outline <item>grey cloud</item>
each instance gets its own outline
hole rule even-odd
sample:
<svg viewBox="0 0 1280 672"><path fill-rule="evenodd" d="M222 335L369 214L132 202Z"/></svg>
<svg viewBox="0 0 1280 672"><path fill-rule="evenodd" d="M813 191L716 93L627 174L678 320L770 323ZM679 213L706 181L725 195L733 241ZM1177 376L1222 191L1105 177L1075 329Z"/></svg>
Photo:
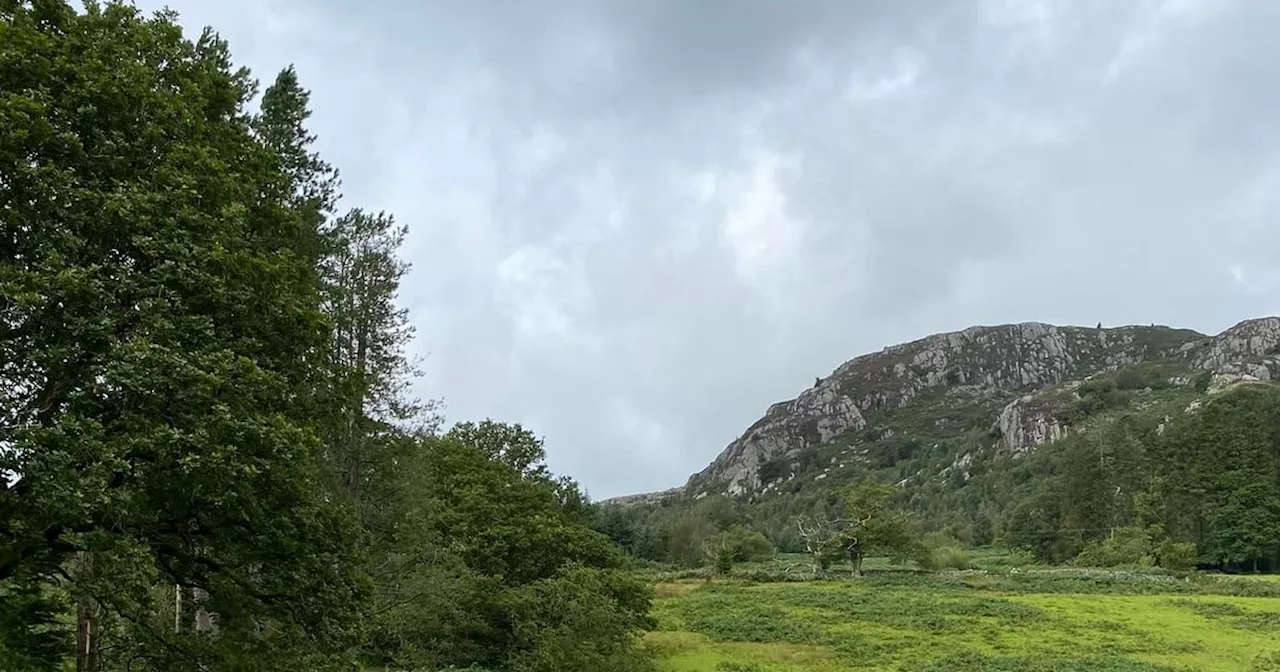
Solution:
<svg viewBox="0 0 1280 672"><path fill-rule="evenodd" d="M499 2L237 0L215 3L175 2L193 26L212 22L231 40L234 53L263 77L293 61L312 90L322 151L342 168L350 204L391 210L412 227L407 254L416 265L403 294L416 319L427 372L418 389L425 396L444 396L450 421L489 416L526 422L546 437L553 467L580 478L596 497L670 486L699 468L773 402L792 396L849 357L943 329L1027 319L1074 323L1165 322L1213 331L1252 315L1280 312L1276 302L1280 139L1271 128L1279 104L1280 6L1247 0L906 2L646 0Z"/></svg>

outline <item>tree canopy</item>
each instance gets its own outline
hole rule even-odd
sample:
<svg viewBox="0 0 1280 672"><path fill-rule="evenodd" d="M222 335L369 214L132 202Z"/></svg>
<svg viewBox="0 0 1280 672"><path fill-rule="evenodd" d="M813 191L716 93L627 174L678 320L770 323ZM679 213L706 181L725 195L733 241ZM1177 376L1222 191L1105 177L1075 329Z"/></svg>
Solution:
<svg viewBox="0 0 1280 672"><path fill-rule="evenodd" d="M344 670L357 660L518 670L644 669L647 659L635 644L636 632L649 626L647 588L620 572L617 548L588 525L590 506L575 482L545 469L541 442L517 425L464 423L442 438L435 404L409 398L411 328L396 293L408 267L397 255L406 230L389 215L354 209L338 216L338 173L313 148L308 94L292 66L279 73L251 114L258 84L231 61L227 44L209 30L189 41L169 11L147 17L128 4L0 1L0 414L0 668L41 670ZM575 607L547 612L549 596L565 596Z"/></svg>

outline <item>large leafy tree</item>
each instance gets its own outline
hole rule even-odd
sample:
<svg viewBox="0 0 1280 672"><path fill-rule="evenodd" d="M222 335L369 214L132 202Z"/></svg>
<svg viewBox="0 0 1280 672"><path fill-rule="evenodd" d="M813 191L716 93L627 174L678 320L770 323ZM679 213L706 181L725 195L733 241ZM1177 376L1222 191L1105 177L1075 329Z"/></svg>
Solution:
<svg viewBox="0 0 1280 672"><path fill-rule="evenodd" d="M37 594L76 600L83 635L81 669L97 669L101 636L129 636L114 648L155 669L315 669L350 641L350 615L359 595L347 518L319 496L315 471L318 443L297 390L313 379L314 357L328 338L311 264L301 251L311 226L299 216L291 181L281 173L279 155L254 137L244 107L254 91L246 72L232 70L225 44L207 31L194 42L185 39L169 13L147 18L123 4L89 5L79 14L63 1L0 2L0 347L1 468L9 474L0 492L0 589L8 595L45 585ZM47 644L33 635L5 639L18 644ZM6 598L0 610L31 607ZM177 585L178 599L155 591Z"/></svg>
<svg viewBox="0 0 1280 672"><path fill-rule="evenodd" d="M385 492L397 499L379 510L373 542L388 571L379 580L378 603L374 608L376 632L366 651L377 663L420 669L478 664L488 668L556 672L645 669L646 659L635 647L635 635L650 626L648 586L622 570L623 558L609 539L582 522L577 511L562 500L559 478L531 478L490 452L450 437L422 437L403 444L396 460L400 482Z"/></svg>

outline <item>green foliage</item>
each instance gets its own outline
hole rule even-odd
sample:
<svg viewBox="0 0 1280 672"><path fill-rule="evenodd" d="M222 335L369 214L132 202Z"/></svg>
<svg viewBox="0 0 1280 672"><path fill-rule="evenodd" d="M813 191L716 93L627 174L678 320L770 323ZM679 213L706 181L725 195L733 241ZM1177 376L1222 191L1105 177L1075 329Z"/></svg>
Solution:
<svg viewBox="0 0 1280 672"><path fill-rule="evenodd" d="M1198 552L1194 543L1177 541L1166 539L1158 545L1155 552L1158 565L1171 571L1188 571L1195 568Z"/></svg>
<svg viewBox="0 0 1280 672"><path fill-rule="evenodd" d="M388 565L379 577L377 634L366 647L366 657L374 662L429 669L478 664L494 669L543 670L644 669L644 659L632 641L640 629L648 627L649 589L639 578L620 572L624 559L610 540L584 523L575 505L561 498L563 483L544 472L519 471L494 452L450 437L414 439L397 461L400 479L389 493L396 497L378 523L373 552Z"/></svg>
<svg viewBox="0 0 1280 672"><path fill-rule="evenodd" d="M1197 412L1178 418L1155 444L1161 455L1151 464L1158 477L1152 481L1160 503L1158 514L1172 539L1196 543L1200 563L1251 569L1276 567L1280 552L1280 459L1280 388L1269 386L1245 386L1219 394Z"/></svg>
<svg viewBox="0 0 1280 672"><path fill-rule="evenodd" d="M760 465L758 473L761 483L766 485L786 476L790 466L788 462L785 458L776 458L767 460Z"/></svg>
<svg viewBox="0 0 1280 672"><path fill-rule="evenodd" d="M958 546L944 546L929 550L927 561L929 567L937 569L951 569L966 570L974 567L973 561L966 550Z"/></svg>
<svg viewBox="0 0 1280 672"><path fill-rule="evenodd" d="M1208 372L1206 371L1196 376L1193 382L1193 386L1196 392L1205 393L1208 389L1212 381L1213 376L1212 372Z"/></svg>
<svg viewBox="0 0 1280 672"><path fill-rule="evenodd" d="M662 584L654 610L662 626L648 638L667 669L731 669L753 665L778 672L823 672L840 669L899 670L905 669L1031 671L1238 669L1261 652L1274 648L1272 638L1280 585L1267 590L1270 602L1204 596L1201 591L1235 590L1237 586L1268 582L1190 577L1186 579L1140 572L1058 569L1036 570L1030 575L872 573L858 580L745 584L728 582Z"/></svg>
<svg viewBox="0 0 1280 672"><path fill-rule="evenodd" d="M546 477L548 473L545 463L545 453L542 440L519 424L507 424L487 419L479 423L461 422L451 428L445 437L475 448L494 460L504 463L514 470L530 477Z"/></svg>
<svg viewBox="0 0 1280 672"><path fill-rule="evenodd" d="M713 568L715 573L719 575L727 575L732 571L734 558L733 554L726 549L721 549L714 553L714 563Z"/></svg>
<svg viewBox="0 0 1280 672"><path fill-rule="evenodd" d="M722 541L718 543L713 541L713 545L725 547L731 560L737 562L758 562L770 558L774 553L774 549L771 543L760 533L749 529L741 525L735 525L717 535Z"/></svg>
<svg viewBox="0 0 1280 672"><path fill-rule="evenodd" d="M1086 567L1113 567L1123 565L1136 565L1151 566L1155 564L1154 549L1148 532L1142 528L1124 527L1115 530L1113 534L1103 540L1090 543L1075 559L1075 564Z"/></svg>
<svg viewBox="0 0 1280 672"><path fill-rule="evenodd" d="M1280 649L1261 653L1259 653L1251 662L1247 672L1280 672Z"/></svg>
<svg viewBox="0 0 1280 672"><path fill-rule="evenodd" d="M844 518L849 521L835 537L835 545L842 549L856 572L861 570L863 558L870 554L885 555L898 560L915 559L927 557L927 552L920 540L914 521L910 520L893 502L896 493L892 487L868 482L851 489L844 500Z"/></svg>
<svg viewBox="0 0 1280 672"><path fill-rule="evenodd" d="M1120 409L1128 405L1132 397L1132 385L1139 385L1132 376L1127 375L1122 378L1126 385L1121 387L1117 378L1102 378L1088 381L1080 385L1076 391L1078 398L1074 404L1059 414L1059 419L1069 425L1076 424L1110 410Z"/></svg>
<svg viewBox="0 0 1280 672"><path fill-rule="evenodd" d="M23 582L9 585L0 584L0 600L5 606L0 612L0 670L59 670L70 635L68 625L57 620L60 609L59 601L39 584Z"/></svg>
<svg viewBox="0 0 1280 672"><path fill-rule="evenodd" d="M511 591L504 598L508 615L514 624L513 640L505 667L513 672L594 672L600 670L616 670L620 672L640 672L653 669L651 660L638 649L636 636L641 630L654 627L649 615L649 589L633 578L613 571L577 567L568 569L552 577L536 581Z"/></svg>
<svg viewBox="0 0 1280 672"><path fill-rule="evenodd" d="M147 19L132 5L0 2L0 321L0 624L0 668L20 670L349 670L356 653L366 662L432 669L481 665L492 670L648 670L637 635L650 626L648 586L619 570L624 560L607 538L589 527L596 514L575 482L545 470L541 442L517 425L462 423L446 438L436 438L433 406L406 397L413 369L404 351L412 332L395 296L407 266L397 255L407 230L389 215L355 210L335 219L337 172L316 153L307 126L309 96L290 67L266 90L257 116L246 111L257 83L231 65L228 47L210 31L189 42L169 11Z"/></svg>
<svg viewBox="0 0 1280 672"><path fill-rule="evenodd" d="M733 506L729 499L723 496L717 495L705 498L697 503L677 520L671 528L669 545L670 559L677 564L687 567L699 566L714 558L715 552L709 551L710 545L719 546L721 541L717 537L720 532L733 525L737 519Z"/></svg>
<svg viewBox="0 0 1280 672"><path fill-rule="evenodd" d="M353 520L319 494L319 448L306 390L327 337L310 260L298 254L305 228L293 210L273 152L256 140L243 109L254 88L245 73L231 70L227 45L209 33L190 43L168 13L146 19L132 6L91 4L80 14L62 2L7 4L0 32L1 175L0 293L5 307L0 360L21 363L0 373L6 421L0 425L0 469L19 476L0 487L0 580L8 591L66 584L83 620L122 639L116 655L136 654L134 669L243 669L246 660L281 669L320 669L357 639L362 593ZM217 614L217 643L174 627L154 631L159 585L201 590L203 609ZM17 639L35 655L48 649L47 612L32 612L30 601L5 601L0 610L26 609L33 619ZM100 656L100 643L91 643L84 657ZM92 571L68 571L74 558Z"/></svg>

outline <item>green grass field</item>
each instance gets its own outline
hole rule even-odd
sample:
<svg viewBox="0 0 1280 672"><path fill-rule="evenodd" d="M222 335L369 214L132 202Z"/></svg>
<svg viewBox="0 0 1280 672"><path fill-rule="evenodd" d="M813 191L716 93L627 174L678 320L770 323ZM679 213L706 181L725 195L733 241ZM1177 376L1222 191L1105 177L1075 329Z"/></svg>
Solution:
<svg viewBox="0 0 1280 672"><path fill-rule="evenodd" d="M734 578L707 583L698 579L665 580L656 585L655 615L661 627L645 639L658 655L663 672L834 672L840 670L987 671L1136 671L1145 670L1280 671L1280 581L1206 576L1177 577L1153 572L1034 568L1023 570L924 573L882 570L863 577L824 581L751 581Z"/></svg>

